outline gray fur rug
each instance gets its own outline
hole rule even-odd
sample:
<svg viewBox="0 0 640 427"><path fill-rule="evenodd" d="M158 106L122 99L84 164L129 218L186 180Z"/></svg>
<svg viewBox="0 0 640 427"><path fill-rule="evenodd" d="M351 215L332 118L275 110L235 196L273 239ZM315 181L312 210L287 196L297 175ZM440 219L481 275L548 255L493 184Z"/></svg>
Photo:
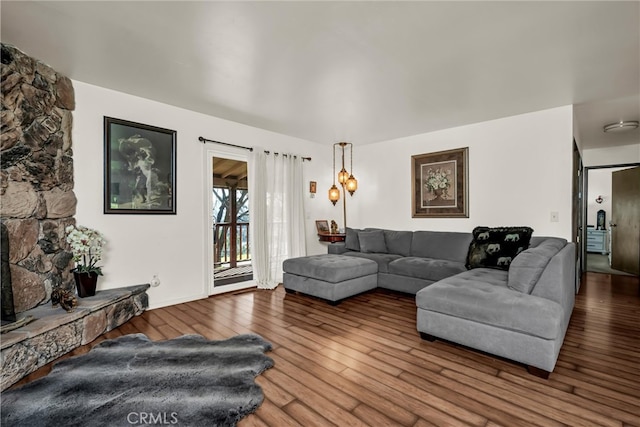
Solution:
<svg viewBox="0 0 640 427"><path fill-rule="evenodd" d="M263 353L272 349L270 344L258 335L241 335L222 341L210 341L199 335L187 335L167 341L153 342L143 334L133 334L101 342L86 354L66 359L56 364L50 374L16 389L3 392L1 396L1 426L119 426L142 425L213 426L234 426L243 417L255 411L263 401L262 389L254 381L256 376L273 366L273 360Z"/></svg>

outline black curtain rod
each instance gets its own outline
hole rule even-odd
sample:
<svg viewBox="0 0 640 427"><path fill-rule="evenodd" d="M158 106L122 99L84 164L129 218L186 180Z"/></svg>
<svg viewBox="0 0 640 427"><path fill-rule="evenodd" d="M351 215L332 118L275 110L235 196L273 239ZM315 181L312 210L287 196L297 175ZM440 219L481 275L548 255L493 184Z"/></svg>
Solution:
<svg viewBox="0 0 640 427"><path fill-rule="evenodd" d="M213 140L207 139L201 136L197 139L203 143L207 143L207 142L225 145L228 146L253 151L253 147L248 147L227 143ZM310 157L302 157L303 162L305 160L310 161L313 159ZM270 151L265 150L264 152L267 154L270 154ZM274 155L279 155L279 153L275 152ZM284 154L282 155L286 156L288 155Z"/></svg>

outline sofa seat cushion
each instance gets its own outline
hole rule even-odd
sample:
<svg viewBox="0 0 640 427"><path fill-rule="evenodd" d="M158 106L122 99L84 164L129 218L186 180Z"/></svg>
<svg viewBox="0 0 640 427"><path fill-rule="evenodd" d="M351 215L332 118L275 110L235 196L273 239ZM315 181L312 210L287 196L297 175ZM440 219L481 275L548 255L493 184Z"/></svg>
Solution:
<svg viewBox="0 0 640 427"><path fill-rule="evenodd" d="M463 262L417 257L402 257L389 263L388 272L392 274L433 281L438 281L451 276L467 271Z"/></svg>
<svg viewBox="0 0 640 427"><path fill-rule="evenodd" d="M342 255L360 258L367 259L375 261L378 265L378 272L385 273L389 273L389 269L388 267L389 263L402 257L400 255L381 253L372 253L352 252L348 251Z"/></svg>
<svg viewBox="0 0 640 427"><path fill-rule="evenodd" d="M507 287L507 272L493 269L477 268L437 282L419 291L416 295L416 303L418 308L455 317L550 340L558 338L563 322L563 310L560 305L552 301L512 290Z"/></svg>
<svg viewBox="0 0 640 427"><path fill-rule="evenodd" d="M373 274L377 274L378 266L376 262L366 259L348 256L329 254L323 254L286 259L283 263L283 271L288 273L332 283L336 283Z"/></svg>

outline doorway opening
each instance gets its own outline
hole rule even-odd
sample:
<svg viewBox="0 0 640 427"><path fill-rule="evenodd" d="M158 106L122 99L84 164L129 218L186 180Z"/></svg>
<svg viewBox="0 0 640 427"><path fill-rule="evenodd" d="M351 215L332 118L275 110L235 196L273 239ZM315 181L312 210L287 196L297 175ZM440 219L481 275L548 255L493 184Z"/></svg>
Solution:
<svg viewBox="0 0 640 427"><path fill-rule="evenodd" d="M590 167L586 167L585 182L585 221L586 227L584 243L584 271L620 275L637 275L640 267L640 232L637 227L640 222L640 192L638 174L640 170L637 164Z"/></svg>
<svg viewBox="0 0 640 427"><path fill-rule="evenodd" d="M212 197L214 282L216 287L228 285L251 280L253 276L249 243L249 199L247 162L239 160L213 156L212 163L213 178Z"/></svg>

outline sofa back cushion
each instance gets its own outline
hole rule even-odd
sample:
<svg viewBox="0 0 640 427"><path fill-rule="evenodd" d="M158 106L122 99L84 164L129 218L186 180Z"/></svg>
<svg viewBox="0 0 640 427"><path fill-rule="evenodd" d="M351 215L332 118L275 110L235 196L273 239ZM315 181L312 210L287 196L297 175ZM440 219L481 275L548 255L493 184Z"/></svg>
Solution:
<svg viewBox="0 0 640 427"><path fill-rule="evenodd" d="M421 231L414 231L411 246L411 256L436 259L442 259L452 261L465 262L468 250L472 237L471 233L455 232Z"/></svg>
<svg viewBox="0 0 640 427"><path fill-rule="evenodd" d="M497 227L493 228L481 226L475 228L472 233L473 239L469 246L468 251L466 265L467 269L480 268L492 268L508 270L511 262L518 254L528 248L533 230L531 227Z"/></svg>
<svg viewBox="0 0 640 427"><path fill-rule="evenodd" d="M508 287L523 293L530 294L553 256L555 256L567 243L566 239L556 238L547 238L534 247L525 250L516 256L511 263L508 275Z"/></svg>
<svg viewBox="0 0 640 427"><path fill-rule="evenodd" d="M360 247L360 251L364 253L387 253L387 249L383 230L368 230L364 231L359 231L358 234L359 243Z"/></svg>
<svg viewBox="0 0 640 427"><path fill-rule="evenodd" d="M346 227L345 244L345 249L355 251L360 251L360 247L358 233L358 232L362 230Z"/></svg>
<svg viewBox="0 0 640 427"><path fill-rule="evenodd" d="M391 254L395 254L403 256L411 256L411 248L412 238L413 232L409 231L402 231L384 230L384 235L387 251L387 252Z"/></svg>

